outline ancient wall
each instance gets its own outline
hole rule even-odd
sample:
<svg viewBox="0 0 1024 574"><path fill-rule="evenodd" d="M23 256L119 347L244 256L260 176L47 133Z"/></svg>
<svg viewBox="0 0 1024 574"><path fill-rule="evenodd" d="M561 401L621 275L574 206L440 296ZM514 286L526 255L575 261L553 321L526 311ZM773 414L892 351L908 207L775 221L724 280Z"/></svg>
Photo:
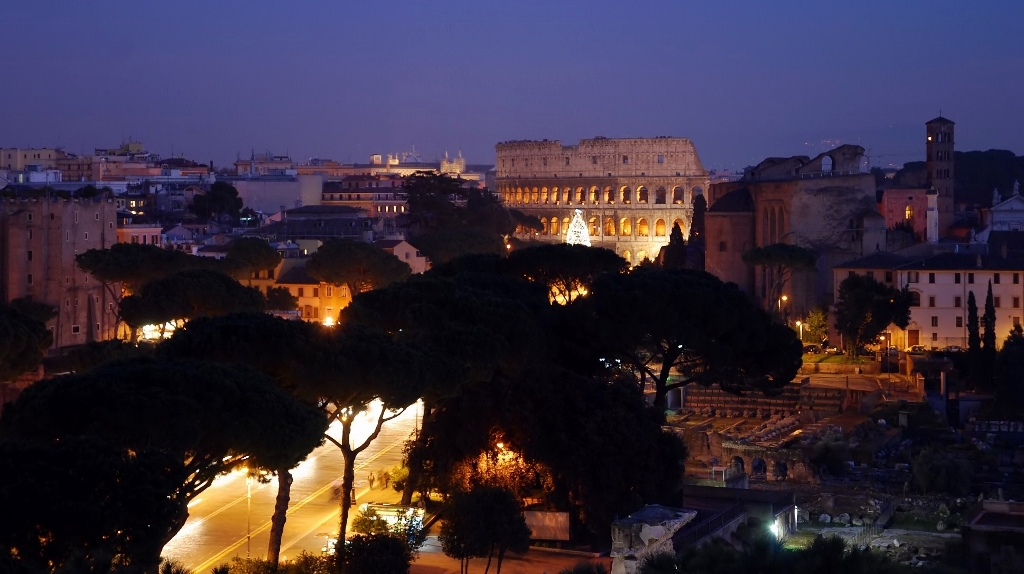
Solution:
<svg viewBox="0 0 1024 574"><path fill-rule="evenodd" d="M691 142L686 138L599 139L583 140L576 146L563 146L557 141L506 142L497 145L497 192L506 205L538 218L542 225L541 231L518 229L517 238L548 242L563 242L574 209L582 209L589 225L592 245L612 249L635 265L645 259L653 259L668 241L673 225L679 224L685 236L689 231L692 218L692 200L695 195L702 195L708 187L709 179Z"/></svg>

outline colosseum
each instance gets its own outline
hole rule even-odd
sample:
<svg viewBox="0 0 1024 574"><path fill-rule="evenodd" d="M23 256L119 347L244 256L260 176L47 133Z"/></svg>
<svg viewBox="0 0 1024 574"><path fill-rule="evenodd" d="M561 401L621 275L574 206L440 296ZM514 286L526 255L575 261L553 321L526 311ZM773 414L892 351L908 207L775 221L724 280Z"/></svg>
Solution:
<svg viewBox="0 0 1024 574"><path fill-rule="evenodd" d="M539 231L517 229L517 238L554 242L563 240L574 210L582 208L593 245L612 249L633 264L656 257L661 247L667 244L673 224L678 222L684 234L688 233L692 215L692 199L709 186L709 178L690 139L667 137L614 139L599 137L580 141L576 146L564 146L558 141L510 141L497 144L496 187L506 205L538 218L543 228Z"/></svg>

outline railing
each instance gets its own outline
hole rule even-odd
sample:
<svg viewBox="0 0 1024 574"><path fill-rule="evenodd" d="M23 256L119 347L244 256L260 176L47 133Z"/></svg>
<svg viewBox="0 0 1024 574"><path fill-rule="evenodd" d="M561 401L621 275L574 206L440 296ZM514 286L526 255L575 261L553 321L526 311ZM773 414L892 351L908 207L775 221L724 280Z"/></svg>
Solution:
<svg viewBox="0 0 1024 574"><path fill-rule="evenodd" d="M742 503L737 503L724 511L708 518L692 526L687 526L674 534L672 538L673 546L677 550L685 546L694 545L705 537L709 536L719 530L742 514L744 510Z"/></svg>
<svg viewBox="0 0 1024 574"><path fill-rule="evenodd" d="M856 533L851 541L851 545L855 547L867 546L872 539L882 535L885 526L892 518L895 505L895 499L888 495L883 501L878 517L870 523L867 523Z"/></svg>

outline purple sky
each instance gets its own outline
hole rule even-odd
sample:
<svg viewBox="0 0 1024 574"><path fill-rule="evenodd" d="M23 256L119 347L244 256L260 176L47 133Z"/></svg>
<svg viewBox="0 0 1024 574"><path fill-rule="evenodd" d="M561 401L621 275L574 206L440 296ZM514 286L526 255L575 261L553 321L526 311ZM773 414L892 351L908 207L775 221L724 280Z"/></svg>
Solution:
<svg viewBox="0 0 1024 574"><path fill-rule="evenodd" d="M923 123L940 113L956 122L958 150L1001 148L1024 154L1024 3L1019 0L916 0L844 2L549 0L401 1L119 1L34 0L0 3L0 71L0 147L61 146L78 153L136 138L161 155L178 154L223 165L252 150L364 162L370 154L418 150L425 160L461 149L470 162L493 163L495 142L513 139L558 139L567 144L580 138L672 135L692 138L707 168L740 168L771 155L815 154L833 142L862 144L876 166L923 159Z"/></svg>

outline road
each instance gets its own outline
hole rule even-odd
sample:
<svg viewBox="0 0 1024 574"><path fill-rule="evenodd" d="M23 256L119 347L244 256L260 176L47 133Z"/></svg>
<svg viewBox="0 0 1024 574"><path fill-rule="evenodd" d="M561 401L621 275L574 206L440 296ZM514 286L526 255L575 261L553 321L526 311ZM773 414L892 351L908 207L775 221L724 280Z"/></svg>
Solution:
<svg viewBox="0 0 1024 574"><path fill-rule="evenodd" d="M267 484L253 482L249 486L242 471L220 477L189 505L189 518L182 530L165 546L163 556L178 561L198 574L207 574L214 566L231 561L232 557L266 557L270 524L277 491L276 478ZM338 501L332 499L332 483L341 482L343 460L339 450L333 443L327 442L316 450L294 470L290 505L282 543L282 560L297 556L302 550L319 554L328 534L337 535L340 512ZM370 472L378 473L401 463L403 444L413 431L417 420L418 407L414 405L399 417L386 423L377 439L356 459L356 496L358 504L372 501L367 478ZM357 416L353 429L354 439L361 440L370 434L372 411ZM333 427L328 433L340 439L340 428ZM247 532L251 532L251 539L247 540Z"/></svg>

